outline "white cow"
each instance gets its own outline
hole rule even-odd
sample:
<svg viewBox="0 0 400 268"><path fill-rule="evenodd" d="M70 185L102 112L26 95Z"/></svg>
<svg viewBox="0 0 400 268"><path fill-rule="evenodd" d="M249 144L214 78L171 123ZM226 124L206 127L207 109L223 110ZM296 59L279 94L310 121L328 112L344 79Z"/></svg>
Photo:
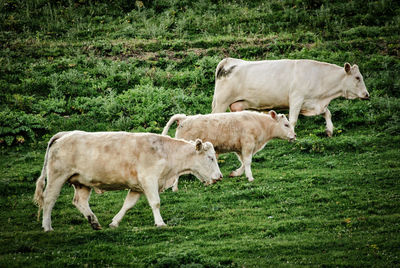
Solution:
<svg viewBox="0 0 400 268"><path fill-rule="evenodd" d="M231 173L230 176L241 176L244 171L249 181L255 180L252 175L251 168L252 156L262 149L270 139L275 138L294 140L296 136L294 132L290 127L287 118L282 114L277 114L271 110L269 114L247 111L232 113L221 113L202 115L187 116L183 114L173 115L163 130L162 135L166 135L171 125L178 120L178 127L175 134L175 138L182 138L188 140L194 140L199 138L212 143L217 153L223 153L232 152L236 153L241 164L239 168ZM177 190L175 182L173 190Z"/></svg>
<svg viewBox="0 0 400 268"><path fill-rule="evenodd" d="M289 120L293 131L300 113L307 116L323 114L326 121L326 132L328 136L332 136L333 126L331 119L331 114L328 108L330 101L338 97L344 97L348 99L369 99L369 94L357 65L350 66L349 62L342 67L332 64L310 60L281 60L247 61L231 58L225 58L217 65L215 76L215 88L212 106L212 113L218 113L225 112L229 106L231 111L238 111L246 109L262 110L267 109L289 109Z"/></svg>
<svg viewBox="0 0 400 268"><path fill-rule="evenodd" d="M193 174L206 184L210 184L222 178L217 162L214 149L212 143L199 141L189 142L155 134L145 133L110 132L99 132L91 133L80 131L73 131L69 132L61 132L52 137L49 142L41 175L37 180L34 200L39 206L38 218L43 207L43 220L42 225L45 231L52 231L51 220L51 212L63 185L68 182L74 186L75 192L73 203L88 220L93 229L102 229L95 215L91 210L88 203L92 187L104 191L130 189L120 212L113 218L110 227L117 227L127 211L134 206L143 192L146 196L153 213L156 227L166 226L160 214L160 203L159 192L172 186L180 175L189 173ZM44 193L45 180L47 176L47 185Z"/></svg>

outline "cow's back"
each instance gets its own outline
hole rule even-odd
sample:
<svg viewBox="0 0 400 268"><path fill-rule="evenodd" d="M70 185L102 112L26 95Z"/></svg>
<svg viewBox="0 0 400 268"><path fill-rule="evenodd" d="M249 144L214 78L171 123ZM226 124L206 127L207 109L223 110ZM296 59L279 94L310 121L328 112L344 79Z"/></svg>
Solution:
<svg viewBox="0 0 400 268"><path fill-rule="evenodd" d="M147 138L133 133L121 132L90 132L74 131L58 140L52 147L52 151L56 153L58 157L62 157L66 161L77 166L83 165L86 161L89 165L94 163L102 165L106 161L114 159L129 158L127 157L137 160L138 156L137 152L147 145Z"/></svg>
<svg viewBox="0 0 400 268"><path fill-rule="evenodd" d="M124 189L132 185L137 184L138 173L150 163L166 158L165 151L163 145L163 140L168 138L152 134L120 132L94 132L94 133L78 131L73 131L56 141L51 148L49 158L49 163L51 170L71 176L71 182L76 181L84 185L96 187L107 190ZM106 185L113 185L112 188L108 189Z"/></svg>

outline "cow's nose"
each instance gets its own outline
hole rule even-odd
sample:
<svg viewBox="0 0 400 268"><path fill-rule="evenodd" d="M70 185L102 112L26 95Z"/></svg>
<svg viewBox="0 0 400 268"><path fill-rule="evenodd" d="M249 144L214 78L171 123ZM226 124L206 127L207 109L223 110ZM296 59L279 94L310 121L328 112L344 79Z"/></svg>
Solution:
<svg viewBox="0 0 400 268"><path fill-rule="evenodd" d="M366 94L365 92L364 99L367 100L371 97L370 96L368 92Z"/></svg>
<svg viewBox="0 0 400 268"><path fill-rule="evenodd" d="M220 173L218 177L216 179L212 179L213 184L214 183L218 181L222 180L223 176L221 173Z"/></svg>

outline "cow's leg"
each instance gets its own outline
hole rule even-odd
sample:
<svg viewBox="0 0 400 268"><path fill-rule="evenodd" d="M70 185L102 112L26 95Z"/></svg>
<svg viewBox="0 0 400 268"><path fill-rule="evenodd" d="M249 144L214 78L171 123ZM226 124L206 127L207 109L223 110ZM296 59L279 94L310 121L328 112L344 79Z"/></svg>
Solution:
<svg viewBox="0 0 400 268"><path fill-rule="evenodd" d="M302 106L303 100L304 99L297 99L293 101L290 101L289 116L289 122L292 129L294 131L295 126L297 122L300 111Z"/></svg>
<svg viewBox="0 0 400 268"><path fill-rule="evenodd" d="M52 231L53 231L53 229L51 225L51 213L55 203L61 191L61 189L65 181L61 176L53 176L49 171L48 182L46 188L43 194L43 211L42 228L43 226L45 232ZM55 179L51 178L55 177Z"/></svg>
<svg viewBox="0 0 400 268"><path fill-rule="evenodd" d="M236 170L231 172L229 176L232 177L241 176L243 173L245 169L244 162L243 164L242 154L240 153L234 153L237 155L239 162L240 160L241 166Z"/></svg>
<svg viewBox="0 0 400 268"><path fill-rule="evenodd" d="M74 198L73 199L73 203L76 207L85 217L91 225L91 227L95 230L101 230L101 227L99 223L97 218L90 208L89 203L90 196L91 192L91 188L85 186L80 184L76 184L78 185L73 185L75 190Z"/></svg>
<svg viewBox="0 0 400 268"><path fill-rule="evenodd" d="M212 104L212 113L221 113L226 112L229 106L234 100L231 100L231 90L228 89L221 85L219 81L216 82Z"/></svg>
<svg viewBox="0 0 400 268"><path fill-rule="evenodd" d="M213 106L212 113L221 113L226 112L226 111L230 104L227 102L219 102L217 100L215 106Z"/></svg>
<svg viewBox="0 0 400 268"><path fill-rule="evenodd" d="M244 166L245 170L245 174L248 179L250 182L254 180L254 179L252 175L251 167L252 157L252 151L250 150L243 150L242 155L242 159Z"/></svg>
<svg viewBox="0 0 400 268"><path fill-rule="evenodd" d="M324 117L326 121L326 133L328 137L332 137L333 131L333 124L331 120L331 113L327 107L324 114Z"/></svg>
<svg viewBox="0 0 400 268"><path fill-rule="evenodd" d="M142 182L143 186L144 194L145 194L153 213L155 224L157 227L161 227L166 226L166 225L163 220L160 213L160 199L158 189L158 179L156 178L147 178Z"/></svg>
<svg viewBox="0 0 400 268"><path fill-rule="evenodd" d="M120 211L114 217L109 225L111 228L115 228L118 227L120 222L125 215L127 211L133 207L139 199L140 197L140 193L134 192L133 193L130 189L126 197L123 205Z"/></svg>
<svg viewBox="0 0 400 268"><path fill-rule="evenodd" d="M172 189L173 192L177 192L178 190L178 181L179 177L177 175L176 177L173 184Z"/></svg>

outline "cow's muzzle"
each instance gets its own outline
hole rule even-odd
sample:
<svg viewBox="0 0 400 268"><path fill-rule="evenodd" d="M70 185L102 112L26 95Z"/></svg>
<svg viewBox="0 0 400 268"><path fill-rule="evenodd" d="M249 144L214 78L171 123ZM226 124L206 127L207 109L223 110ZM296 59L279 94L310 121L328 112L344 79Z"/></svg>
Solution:
<svg viewBox="0 0 400 268"><path fill-rule="evenodd" d="M223 177L224 176L220 173L218 178L214 179L212 179L212 182L210 184L216 183L217 181L221 181Z"/></svg>
<svg viewBox="0 0 400 268"><path fill-rule="evenodd" d="M221 181L223 177L223 176L221 173L217 179L213 179L213 183L216 183L217 181Z"/></svg>
<svg viewBox="0 0 400 268"><path fill-rule="evenodd" d="M365 93L363 97L362 97L359 99L365 100L369 100L370 98L370 97L369 93Z"/></svg>

